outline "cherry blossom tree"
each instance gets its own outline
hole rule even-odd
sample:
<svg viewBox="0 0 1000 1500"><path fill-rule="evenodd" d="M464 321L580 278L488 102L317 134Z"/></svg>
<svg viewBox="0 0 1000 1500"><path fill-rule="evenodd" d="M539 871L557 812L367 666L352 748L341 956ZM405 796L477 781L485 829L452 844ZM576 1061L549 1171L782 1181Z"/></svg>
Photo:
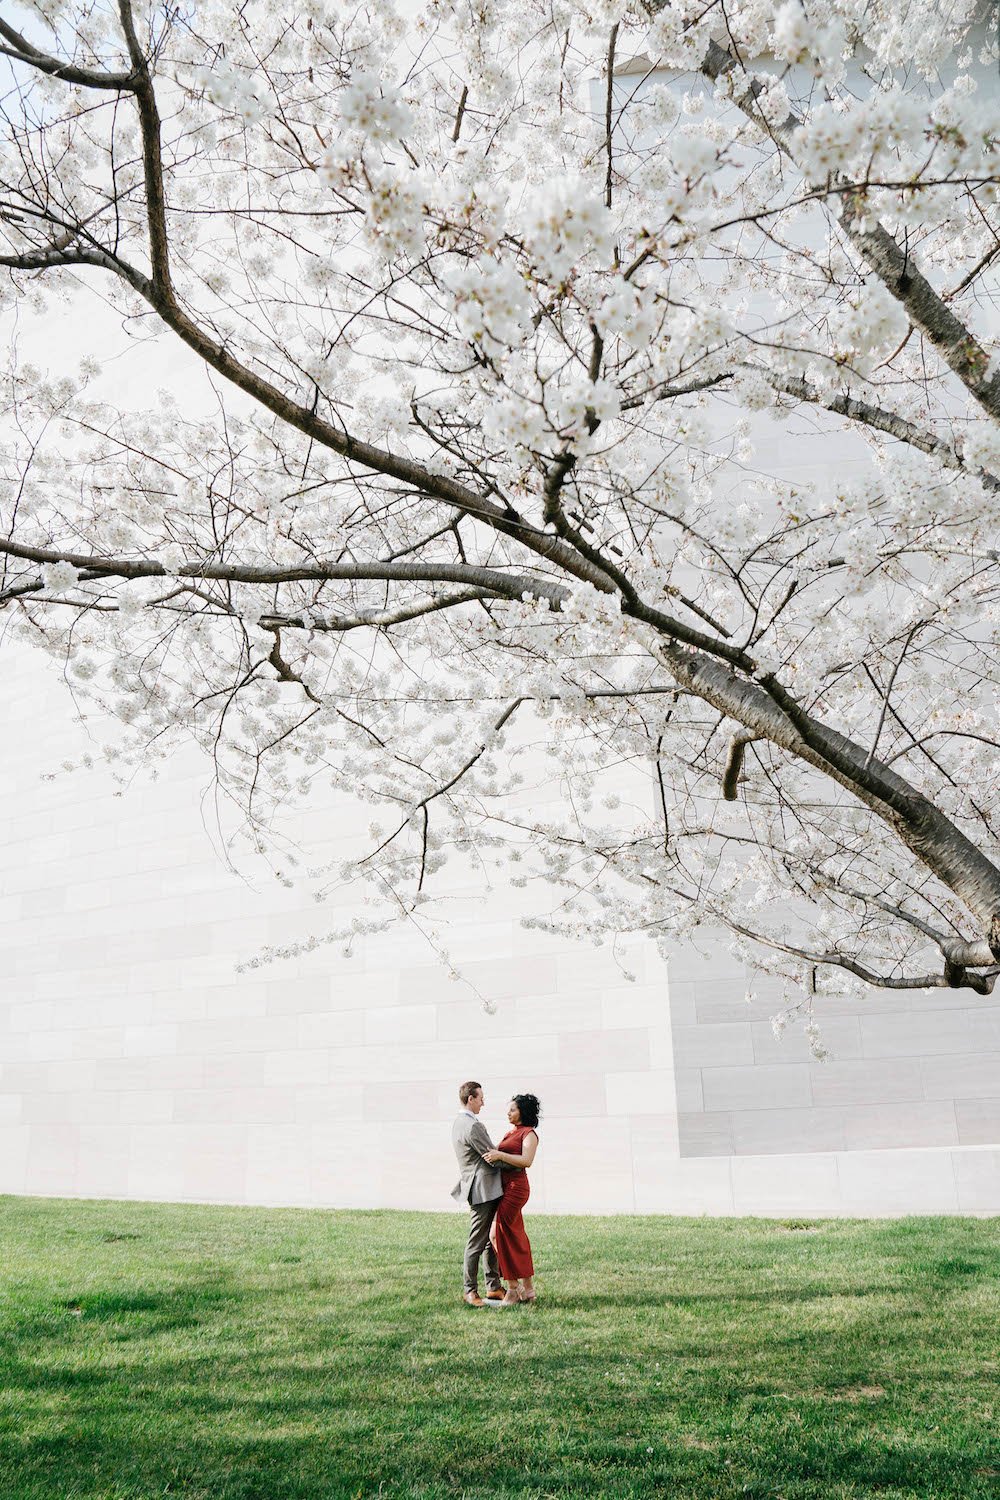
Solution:
<svg viewBox="0 0 1000 1500"><path fill-rule="evenodd" d="M374 804L376 821L352 871L397 911L430 899L447 861L510 859L515 882L538 882L538 918L589 934L644 930L668 945L702 922L724 923L760 964L822 990L834 971L877 986L992 989L1000 968L998 688L1000 381L989 316L1000 252L1000 120L995 29L972 1L669 0L663 5L592 0L430 0L424 4L175 5L39 0L0 18L4 70L0 177L5 309L48 319L52 368L25 366L13 339L5 389L0 603L7 628L64 659L70 680L127 726L129 756L154 756L193 735L263 846L280 808L330 783ZM119 319L121 342L184 346L216 404L178 388L136 407L102 398L100 363L63 353L65 324L98 300ZM522 784L541 756L563 799L532 808ZM790 477L782 456L812 430L821 459Z"/></svg>

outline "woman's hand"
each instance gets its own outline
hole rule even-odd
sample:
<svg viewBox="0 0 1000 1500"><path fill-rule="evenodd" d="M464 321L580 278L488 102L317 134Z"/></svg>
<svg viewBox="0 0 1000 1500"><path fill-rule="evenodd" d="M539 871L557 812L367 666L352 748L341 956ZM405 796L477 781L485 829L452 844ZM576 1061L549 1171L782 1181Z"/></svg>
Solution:
<svg viewBox="0 0 1000 1500"><path fill-rule="evenodd" d="M490 1164L494 1164L502 1159L502 1153L495 1149L493 1149L483 1154L483 1160Z"/></svg>

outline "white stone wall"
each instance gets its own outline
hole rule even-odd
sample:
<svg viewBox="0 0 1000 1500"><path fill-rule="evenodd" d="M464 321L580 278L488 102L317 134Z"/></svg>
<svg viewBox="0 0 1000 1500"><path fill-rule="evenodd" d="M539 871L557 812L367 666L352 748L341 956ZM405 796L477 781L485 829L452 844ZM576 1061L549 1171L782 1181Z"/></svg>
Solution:
<svg viewBox="0 0 1000 1500"><path fill-rule="evenodd" d="M449 1135L459 1082L475 1076L487 1086L487 1124L502 1131L508 1095L529 1088L543 1099L545 1149L532 1180L536 1204L556 1211L629 1210L652 1188L664 1150L677 1156L666 975L650 944L627 945L616 958L523 930L504 892L470 891L449 937L449 950L463 977L456 984L420 933L405 927L359 943L349 959L334 945L300 959L238 974L234 966L261 946L321 931L342 916L260 875L256 889L226 869L203 822L201 802L209 771L197 755L177 758L157 783L140 781L121 797L104 771L40 777L86 746L85 726L71 724L72 703L47 662L6 646L0 667L11 729L0 744L0 932L5 972L0 1014L0 1192L448 1209L455 1170ZM321 829L325 852L351 846L352 828ZM639 1096L640 1127L632 1137L633 1094ZM626 984L622 963L638 975Z"/></svg>
<svg viewBox="0 0 1000 1500"><path fill-rule="evenodd" d="M786 1000L775 981L747 971L724 953L709 950L704 956L690 950L671 961L670 998L680 1160L704 1168L709 1213L727 1201L734 1212L806 1212L815 1213L996 1212L1000 1206L1000 1002L974 999L968 993L869 991L860 997L826 993L815 1000L815 1013L827 1058L815 1061L802 1026L791 1025L777 1038L770 1021ZM688 1204L694 1209L700 1194L689 1190Z"/></svg>
<svg viewBox="0 0 1000 1500"><path fill-rule="evenodd" d="M320 930L333 916L269 879L240 880L217 854L202 809L207 770L198 757L179 757L157 783L139 782L123 795L103 771L40 778L84 746L89 724L73 724L70 699L48 663L5 644L0 657L8 729L0 745L0 938L4 978L0 1007L0 1192L242 1202L447 1209L455 1172L448 1139L457 1083L472 1075L487 1087L486 1124L499 1133L510 1092L533 1089L545 1106L532 1206L555 1212L813 1213L1000 1212L1000 1006L942 994L824 1001L820 1018L831 1061L811 1063L800 1034L774 1042L768 1019L779 998L763 989L748 1006L746 976L717 944L675 956L668 974L649 943L626 943L618 956L523 930L511 893L469 889L448 943L464 981L455 983L413 927L366 940L349 958L332 946L279 966L237 974L234 964L263 945ZM327 852L351 841L341 818L318 833ZM472 987L497 1005L488 1015Z"/></svg>

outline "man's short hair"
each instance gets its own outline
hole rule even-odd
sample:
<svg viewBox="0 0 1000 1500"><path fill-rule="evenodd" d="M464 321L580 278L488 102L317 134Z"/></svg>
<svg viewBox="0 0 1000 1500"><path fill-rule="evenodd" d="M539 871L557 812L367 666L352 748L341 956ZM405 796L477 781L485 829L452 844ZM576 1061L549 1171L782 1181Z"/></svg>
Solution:
<svg viewBox="0 0 1000 1500"><path fill-rule="evenodd" d="M462 1105L467 1106L471 1097L472 1097L481 1091L482 1086L479 1082L473 1081L467 1081L462 1084L459 1089L459 1098Z"/></svg>

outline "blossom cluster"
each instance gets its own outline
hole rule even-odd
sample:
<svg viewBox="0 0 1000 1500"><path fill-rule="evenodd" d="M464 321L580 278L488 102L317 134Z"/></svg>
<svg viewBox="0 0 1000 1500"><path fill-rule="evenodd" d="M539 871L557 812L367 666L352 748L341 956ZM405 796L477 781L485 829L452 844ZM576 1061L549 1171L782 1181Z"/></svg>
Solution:
<svg viewBox="0 0 1000 1500"><path fill-rule="evenodd" d="M572 930L610 938L631 926L676 943L707 921L727 923L798 997L817 953L909 972L920 942L892 903L970 933L977 919L960 891L880 818L865 779L884 763L991 860L988 827L1000 816L995 729L1000 583L995 527L1000 442L991 323L1000 156L982 70L996 61L967 0L943 7L926 0L734 0L725 17L693 0L658 7L517 0L347 9L309 0L289 17L254 0L237 9L208 0L197 38L172 14L155 63L173 300L149 294L150 247L140 120L129 99L85 98L52 73L21 77L23 119L11 107L2 165L25 211L4 221L10 287L39 320L110 304L85 367L45 373L12 359L3 397L4 616L59 659L73 687L125 725L121 777L194 737L255 842L278 863L276 830L316 789L372 803L372 830L352 867L310 866L321 903L348 879L413 916L471 859L530 893L547 880ZM114 10L66 3L59 31L78 63L124 66ZM815 730L849 740L859 796L802 749L775 707L779 687ZM926 279L919 304L871 251L888 236ZM161 394L146 403L134 370L135 332ZM721 789L734 736L748 736L733 799ZM526 781L547 788L526 811ZM728 46L746 66L718 68ZM26 163L53 163L45 184ZM344 945L363 929L334 924Z"/></svg>

